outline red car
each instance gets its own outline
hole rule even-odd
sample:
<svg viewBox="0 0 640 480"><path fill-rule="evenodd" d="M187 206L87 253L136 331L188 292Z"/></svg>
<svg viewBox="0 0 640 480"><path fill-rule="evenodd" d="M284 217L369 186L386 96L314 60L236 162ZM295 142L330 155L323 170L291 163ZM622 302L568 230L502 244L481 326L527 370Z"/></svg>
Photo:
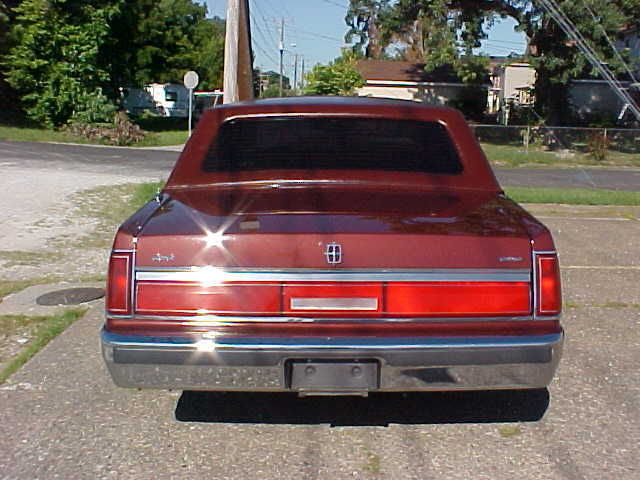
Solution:
<svg viewBox="0 0 640 480"><path fill-rule="evenodd" d="M292 391L304 395L366 394L370 392L542 388L550 383L562 353L561 294L558 260L551 235L541 223L503 194L469 126L457 111L411 102L364 98L310 97L243 102L207 110L179 159L162 193L127 220L116 235L110 260L105 324L101 334L104 359L117 386L195 390Z"/></svg>

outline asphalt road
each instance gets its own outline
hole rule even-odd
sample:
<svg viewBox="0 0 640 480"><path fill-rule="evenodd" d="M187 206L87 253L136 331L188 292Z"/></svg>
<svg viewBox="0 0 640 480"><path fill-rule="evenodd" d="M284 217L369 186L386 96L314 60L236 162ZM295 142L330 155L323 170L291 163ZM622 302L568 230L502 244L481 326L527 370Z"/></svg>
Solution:
<svg viewBox="0 0 640 480"><path fill-rule="evenodd" d="M550 214L541 207L538 213L553 231L561 254L567 309L563 318L567 336L563 361L550 389L525 394L506 392L372 395L368 398L300 398L279 394L229 394L127 390L114 387L100 359L98 339L102 308L96 308L51 343L0 388L0 479L53 478L163 479L180 477L223 479L265 478L274 479L552 479L640 479L640 371L637 367L640 357L640 222L636 217L609 217L594 209L589 216L579 209Z"/></svg>
<svg viewBox="0 0 640 480"><path fill-rule="evenodd" d="M58 169L73 168L80 172L92 172L104 174L121 174L125 172L133 178L153 176L160 178L167 178L178 156L178 152L149 149L99 147L91 146L39 143L0 142L0 166L18 164L25 167ZM499 168L495 171L502 186L526 186L576 188L605 188L640 191L640 169L619 169L613 170L589 168L562 169L548 168Z"/></svg>

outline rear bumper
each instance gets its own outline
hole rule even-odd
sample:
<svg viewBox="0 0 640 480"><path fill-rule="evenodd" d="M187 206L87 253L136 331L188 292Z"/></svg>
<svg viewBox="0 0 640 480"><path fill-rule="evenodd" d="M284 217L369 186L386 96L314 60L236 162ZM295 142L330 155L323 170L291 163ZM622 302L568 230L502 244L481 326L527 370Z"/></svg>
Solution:
<svg viewBox="0 0 640 480"><path fill-rule="evenodd" d="M564 337L562 333L542 335L498 337L439 337L393 338L359 337L355 338L307 337L268 338L224 337L210 338L140 337L119 335L102 330L101 335L103 357L116 385L123 387L223 391L292 391L289 365L293 362L375 362L379 365L377 385L367 391L427 391L543 388L551 382L561 356Z"/></svg>

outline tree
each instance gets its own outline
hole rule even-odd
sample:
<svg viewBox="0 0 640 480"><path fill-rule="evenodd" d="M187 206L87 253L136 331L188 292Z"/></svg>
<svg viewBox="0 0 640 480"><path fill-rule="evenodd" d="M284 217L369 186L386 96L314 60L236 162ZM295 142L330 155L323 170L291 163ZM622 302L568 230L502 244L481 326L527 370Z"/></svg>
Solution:
<svg viewBox="0 0 640 480"><path fill-rule="evenodd" d="M184 73L189 70L196 70L201 78L200 87L205 88L214 88L222 86L222 69L224 58L224 21L218 18L206 19L206 8L189 0L137 0L125 2L112 26L113 30L112 40L107 57L113 59L112 72L112 88L117 89L123 86L141 86L147 83L181 82Z"/></svg>
<svg viewBox="0 0 640 480"><path fill-rule="evenodd" d="M356 88L363 86L365 82L355 67L356 56L351 52L344 51L342 56L327 65L317 65L305 76L306 84L303 92L308 95L353 95Z"/></svg>
<svg viewBox="0 0 640 480"><path fill-rule="evenodd" d="M15 9L17 24L15 28L16 43L6 58L7 71L6 76L8 83L19 92L26 111L31 118L48 126L59 126L71 119L95 122L109 120L114 110L102 90L109 78L109 72L101 66L101 50L108 41L110 32L109 24L118 9L118 0L101 0L78 2L67 0L25 0Z"/></svg>
<svg viewBox="0 0 640 480"><path fill-rule="evenodd" d="M381 43L379 27L378 15L391 4L390 0L351 0L345 19L349 29L345 37L346 43L354 43L353 52L362 55L367 58L373 58L377 59L384 56L384 47Z"/></svg>
<svg viewBox="0 0 640 480"><path fill-rule="evenodd" d="M120 88L155 82L181 82L185 71L196 70L200 75L202 88L220 87L224 53L224 20L205 18L206 8L187 0L25 0L13 10L16 15L11 32L15 40L4 60L7 81L20 93L22 103L29 117L38 122L56 127L71 121L90 123L110 121L120 100ZM0 9L0 28L4 18Z"/></svg>
<svg viewBox="0 0 640 480"><path fill-rule="evenodd" d="M6 57L13 42L13 38L11 34L11 27L15 21L15 7L20 3L19 0L0 0L0 67L3 67L6 61ZM21 116L19 105L19 99L16 91L7 84L4 73L5 68L0 69L0 118L16 118L16 116Z"/></svg>
<svg viewBox="0 0 640 480"><path fill-rule="evenodd" d="M222 88L223 84L224 54L225 34L226 22L218 17L199 22L194 41L195 51L195 56L193 69L197 71L201 79L199 87L206 90L212 90L218 88Z"/></svg>
<svg viewBox="0 0 640 480"><path fill-rule="evenodd" d="M421 57L429 69L447 63L453 65L461 77L473 78L479 73L478 62L471 61L473 49L480 47L480 41L486 37L486 31L497 19L509 16L518 22L517 30L524 32L529 39L529 60L538 72L536 85L538 108L553 123L560 122L567 109L567 87L572 79L583 75L596 74L595 70L579 52L544 8L543 2L535 0L399 0L376 12L375 18L383 45L393 42L403 42L407 52L406 56ZM610 48L604 32L614 39L622 24L636 24L640 7L638 0L570 0L555 0L561 9L569 16L599 55L616 72L621 71L622 66ZM360 24L360 39L366 37L370 27L364 23ZM351 8L362 7L366 0L351 0ZM590 7L597 15L595 22L586 7Z"/></svg>

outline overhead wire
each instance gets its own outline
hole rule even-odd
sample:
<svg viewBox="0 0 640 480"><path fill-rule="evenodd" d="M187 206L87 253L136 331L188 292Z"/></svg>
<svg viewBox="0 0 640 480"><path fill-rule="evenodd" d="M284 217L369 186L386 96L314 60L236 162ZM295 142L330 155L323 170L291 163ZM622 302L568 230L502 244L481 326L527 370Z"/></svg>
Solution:
<svg viewBox="0 0 640 480"><path fill-rule="evenodd" d="M596 53L582 34L571 20L565 13L555 0L538 0L545 10L556 22L560 27L571 39L575 41L578 48L587 58L590 62L601 74L604 78L613 88L614 92L631 110L638 120L640 120L640 107L624 88L620 82L611 71L607 65L600 61Z"/></svg>
<svg viewBox="0 0 640 480"><path fill-rule="evenodd" d="M342 8L346 10L350 7L347 5L341 4L335 1L331 0L321 0L325 3L338 7Z"/></svg>
<svg viewBox="0 0 640 480"><path fill-rule="evenodd" d="M605 29L602 25L598 20L596 16L589 6L585 2L584 6L587 11L591 16L595 23L599 26L607 41L613 51L616 55L618 59L624 67L626 71L634 83L638 83L637 79L625 60L622 56L619 51L611 40Z"/></svg>

